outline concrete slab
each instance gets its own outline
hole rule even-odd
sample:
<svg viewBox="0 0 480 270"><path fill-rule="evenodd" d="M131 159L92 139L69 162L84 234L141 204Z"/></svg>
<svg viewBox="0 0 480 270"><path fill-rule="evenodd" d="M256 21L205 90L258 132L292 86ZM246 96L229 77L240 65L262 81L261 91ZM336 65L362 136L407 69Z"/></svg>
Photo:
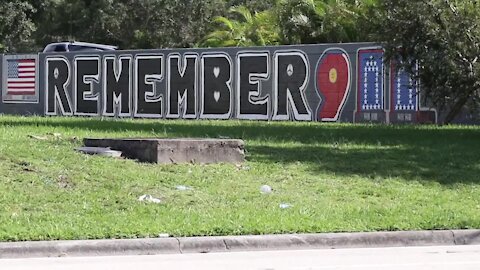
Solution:
<svg viewBox="0 0 480 270"><path fill-rule="evenodd" d="M132 159L136 159L142 162L146 162L162 164L169 164L190 163L201 164L224 163L230 163L239 164L245 161L244 144L243 140L229 139L190 139L186 138L178 139L157 139L153 138L141 139L97 139L87 138L83 140L86 147L108 147L113 150L123 151L123 156Z"/></svg>

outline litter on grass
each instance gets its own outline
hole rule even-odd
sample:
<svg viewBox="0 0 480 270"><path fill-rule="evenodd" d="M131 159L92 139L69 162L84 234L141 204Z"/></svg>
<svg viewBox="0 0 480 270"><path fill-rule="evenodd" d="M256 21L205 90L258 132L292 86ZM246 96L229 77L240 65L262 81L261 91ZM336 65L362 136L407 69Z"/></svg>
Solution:
<svg viewBox="0 0 480 270"><path fill-rule="evenodd" d="M119 158L122 156L122 152L121 151L113 150L109 148L97 147L79 147L81 148L76 148L75 150L82 153L92 155L106 156L109 157Z"/></svg>
<svg viewBox="0 0 480 270"><path fill-rule="evenodd" d="M242 170L245 171L250 171L251 167L242 165L243 164L237 164L236 166L237 170L242 171Z"/></svg>
<svg viewBox="0 0 480 270"><path fill-rule="evenodd" d="M28 135L29 138L37 140L48 140L48 137L42 136L32 135Z"/></svg>
<svg viewBox="0 0 480 270"><path fill-rule="evenodd" d="M178 185L177 187L176 185L176 189L179 191L186 191L193 190L193 188L189 186L182 185Z"/></svg>
<svg viewBox="0 0 480 270"><path fill-rule="evenodd" d="M268 194L272 193L273 190L271 186L267 185L262 185L260 188L260 192L263 194Z"/></svg>
<svg viewBox="0 0 480 270"><path fill-rule="evenodd" d="M147 194L140 196L138 199L138 201L143 202L147 202L151 203L160 204L162 201L160 199L156 198L151 195L148 195Z"/></svg>
<svg viewBox="0 0 480 270"><path fill-rule="evenodd" d="M59 133L47 133L46 136L30 135L28 135L29 138L37 140L44 140L42 141L49 140L51 136L52 137L56 139L62 138L60 137L63 136Z"/></svg>
<svg viewBox="0 0 480 270"><path fill-rule="evenodd" d="M57 133L47 133L47 135L52 136L56 138L60 138L62 135L63 134Z"/></svg>
<svg viewBox="0 0 480 270"><path fill-rule="evenodd" d="M280 206L281 209L287 209L293 207L293 205L286 203L281 203Z"/></svg>

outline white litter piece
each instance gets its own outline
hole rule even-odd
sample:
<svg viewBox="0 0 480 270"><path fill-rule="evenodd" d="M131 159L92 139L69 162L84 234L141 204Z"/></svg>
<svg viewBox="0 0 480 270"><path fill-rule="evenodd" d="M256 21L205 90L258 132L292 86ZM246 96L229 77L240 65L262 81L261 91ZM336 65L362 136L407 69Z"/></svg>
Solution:
<svg viewBox="0 0 480 270"><path fill-rule="evenodd" d="M147 194L140 196L138 199L138 201L144 202L148 202L158 204L162 202L160 199L156 198L151 195L148 195Z"/></svg>
<svg viewBox="0 0 480 270"><path fill-rule="evenodd" d="M176 189L179 191L186 191L193 190L193 188L188 186L183 185L179 185L175 187L177 188Z"/></svg>
<svg viewBox="0 0 480 270"><path fill-rule="evenodd" d="M271 186L267 185L262 185L260 188L260 192L263 194L268 194L272 193L273 190Z"/></svg>
<svg viewBox="0 0 480 270"><path fill-rule="evenodd" d="M96 155L111 157L113 157L117 158L121 157L122 153L121 151L113 150L109 148L97 147L81 147L74 149L77 151L85 154Z"/></svg>
<svg viewBox="0 0 480 270"><path fill-rule="evenodd" d="M43 136L29 135L28 136L29 138L37 140L48 140L48 138Z"/></svg>
<svg viewBox="0 0 480 270"><path fill-rule="evenodd" d="M248 166L244 166L241 164L237 164L236 167L238 170L250 171L251 168Z"/></svg>
<svg viewBox="0 0 480 270"><path fill-rule="evenodd" d="M167 233L161 233L157 236L160 238L168 238L171 236Z"/></svg>
<svg viewBox="0 0 480 270"><path fill-rule="evenodd" d="M52 136L56 138L59 138L63 135L60 133L49 133L46 135Z"/></svg>
<svg viewBox="0 0 480 270"><path fill-rule="evenodd" d="M286 203L282 203L278 206L282 209L287 209L293 207L293 205Z"/></svg>

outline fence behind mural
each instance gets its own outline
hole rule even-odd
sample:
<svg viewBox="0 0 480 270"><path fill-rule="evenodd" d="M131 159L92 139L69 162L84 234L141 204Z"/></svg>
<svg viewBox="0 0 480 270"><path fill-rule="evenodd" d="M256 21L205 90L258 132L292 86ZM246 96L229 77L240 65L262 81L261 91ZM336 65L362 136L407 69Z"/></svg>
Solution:
<svg viewBox="0 0 480 270"><path fill-rule="evenodd" d="M371 43L353 44L285 46L246 48L189 49L70 53L29 55L2 55L2 100L0 112L26 115L33 114L53 116L97 116L180 119L233 119L364 122L394 123L399 122L437 122L436 112L422 105L417 84L408 74L395 68L395 64L385 64L383 49Z"/></svg>

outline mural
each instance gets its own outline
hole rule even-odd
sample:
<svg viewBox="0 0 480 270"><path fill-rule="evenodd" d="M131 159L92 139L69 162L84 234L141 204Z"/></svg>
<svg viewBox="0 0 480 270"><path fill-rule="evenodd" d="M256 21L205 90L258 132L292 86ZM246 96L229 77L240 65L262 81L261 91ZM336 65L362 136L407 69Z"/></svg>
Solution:
<svg viewBox="0 0 480 270"><path fill-rule="evenodd" d="M404 71L384 62L383 49L373 44L339 44L335 45L314 45L242 48L125 51L100 53L92 52L28 55L2 55L2 102L0 106L0 113L35 114L54 116L95 116L176 119L227 119L315 121L372 122L436 122L435 112L421 106L416 83Z"/></svg>

